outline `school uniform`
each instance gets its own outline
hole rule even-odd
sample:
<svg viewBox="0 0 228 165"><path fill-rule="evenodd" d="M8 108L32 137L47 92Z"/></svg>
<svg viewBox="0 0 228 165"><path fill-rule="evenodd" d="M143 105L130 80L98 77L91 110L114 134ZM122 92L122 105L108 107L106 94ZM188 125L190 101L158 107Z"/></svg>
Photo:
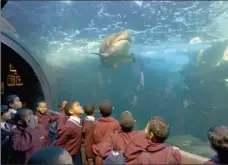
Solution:
<svg viewBox="0 0 228 165"><path fill-rule="evenodd" d="M11 135L12 147L13 151L11 156L10 163L11 164L26 164L29 159L33 153L45 147L46 147L47 132L45 130L44 126L40 124L39 123L36 127L36 128L33 129L29 127L18 127L18 126L12 130L12 137Z"/></svg>
<svg viewBox="0 0 228 165"><path fill-rule="evenodd" d="M7 164L11 153L11 145L10 140L11 132L11 128L10 124L9 124L6 122L1 122L1 163L3 164Z"/></svg>
<svg viewBox="0 0 228 165"><path fill-rule="evenodd" d="M54 146L63 148L67 151L69 152L73 159L74 164L82 164L80 148L81 148L82 138L82 124L80 118L74 117L75 116L70 116L66 123L64 127L59 131L55 141L54 142Z"/></svg>
<svg viewBox="0 0 228 165"><path fill-rule="evenodd" d="M38 118L38 123L43 125L45 129L49 136L47 137L46 142L46 146L50 146L51 145L51 141L49 133L49 124L52 122L57 121L59 120L59 116L55 115L52 114L48 112L44 113L43 114L37 111L36 114L36 115Z"/></svg>
<svg viewBox="0 0 228 165"><path fill-rule="evenodd" d="M91 116L86 116L82 122L83 127L82 136L82 146L81 150L83 157L85 161L85 163L89 160L87 159L92 159L92 160L94 159L93 148L92 150L93 140L95 124L95 117Z"/></svg>
<svg viewBox="0 0 228 165"><path fill-rule="evenodd" d="M15 124L13 120L14 117L17 112L17 110L10 108L8 111L10 112L11 118L9 121L10 124L13 125Z"/></svg>
<svg viewBox="0 0 228 165"><path fill-rule="evenodd" d="M99 143L100 143L104 140L108 139L112 133L119 131L121 128L119 122L115 119L113 117L109 116L110 117L102 117L97 120L96 120L95 124L93 140L93 146L92 146L94 154L95 154L95 164L103 164L103 160L99 155Z"/></svg>
<svg viewBox="0 0 228 165"><path fill-rule="evenodd" d="M69 118L69 115L68 117L64 111L61 111L59 117L59 119L57 125L57 132L63 128Z"/></svg>

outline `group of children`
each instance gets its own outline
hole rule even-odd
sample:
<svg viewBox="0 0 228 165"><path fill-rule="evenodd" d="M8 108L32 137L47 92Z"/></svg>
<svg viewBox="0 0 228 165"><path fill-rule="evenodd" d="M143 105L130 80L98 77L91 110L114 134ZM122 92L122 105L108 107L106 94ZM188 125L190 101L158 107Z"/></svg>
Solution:
<svg viewBox="0 0 228 165"><path fill-rule="evenodd" d="M165 120L160 117L154 117L149 120L144 131L139 131L135 129L135 121L131 112L127 111L122 112L118 121L110 116L115 108L109 100L102 100L98 109L101 117L95 121L96 108L94 104L88 104L83 108L78 101L69 104L64 100L60 105L60 115L56 115L50 114L47 110L47 103L44 101L38 102L35 114L30 110L25 108L21 108L21 103L19 97L15 95L11 95L6 98L7 105L1 105L1 132L2 164L86 164L91 165L95 164L99 165L112 163L118 164L117 155L122 156L125 164L181 164L182 156L178 148L168 145L165 141L169 135L170 130L169 125ZM212 127L208 132L208 137L211 143L212 148L216 150L218 154L204 164L223 164L228 163L227 159L228 141L228 129L226 126ZM55 139L51 145L49 134L49 124L54 121L58 122ZM81 116L84 112L86 116L82 121Z"/></svg>

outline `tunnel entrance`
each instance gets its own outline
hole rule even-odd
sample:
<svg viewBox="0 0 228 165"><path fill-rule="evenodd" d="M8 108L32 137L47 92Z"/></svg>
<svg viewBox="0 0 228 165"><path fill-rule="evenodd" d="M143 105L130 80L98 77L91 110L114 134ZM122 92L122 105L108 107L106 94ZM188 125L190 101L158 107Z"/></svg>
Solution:
<svg viewBox="0 0 228 165"><path fill-rule="evenodd" d="M19 96L24 106L29 108L34 109L35 102L40 99L44 99L44 95L41 86L37 77L30 65L18 54L12 49L10 48L6 45L2 43L1 44L1 95L1 99L2 103L4 103L4 99L7 95L11 94L15 94Z"/></svg>

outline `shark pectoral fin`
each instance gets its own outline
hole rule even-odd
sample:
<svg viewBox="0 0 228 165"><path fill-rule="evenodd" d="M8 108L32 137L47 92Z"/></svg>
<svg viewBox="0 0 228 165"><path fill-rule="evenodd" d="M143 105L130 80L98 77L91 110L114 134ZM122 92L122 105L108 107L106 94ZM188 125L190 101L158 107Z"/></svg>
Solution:
<svg viewBox="0 0 228 165"><path fill-rule="evenodd" d="M90 53L96 55L101 56L101 54L99 53Z"/></svg>
<svg viewBox="0 0 228 165"><path fill-rule="evenodd" d="M123 56L123 59L122 57L121 62L128 63L132 63L136 61L135 57L133 56Z"/></svg>

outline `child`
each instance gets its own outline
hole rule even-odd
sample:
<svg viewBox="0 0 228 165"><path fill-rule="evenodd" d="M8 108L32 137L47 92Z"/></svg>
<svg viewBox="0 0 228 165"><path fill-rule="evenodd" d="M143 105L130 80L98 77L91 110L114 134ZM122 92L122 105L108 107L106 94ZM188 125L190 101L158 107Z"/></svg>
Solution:
<svg viewBox="0 0 228 165"><path fill-rule="evenodd" d="M228 127L224 126L219 126L217 127L211 127L207 133L209 141L210 141L212 149L214 149L217 153L217 155L216 155L208 161L204 163L207 164L215 164L213 165L220 164L228 164Z"/></svg>
<svg viewBox="0 0 228 165"><path fill-rule="evenodd" d="M22 108L22 102L21 102L19 97L16 95L9 95L6 97L6 101L9 108L9 112L11 113L11 118L13 118L13 117L16 113L18 109Z"/></svg>
<svg viewBox="0 0 228 165"><path fill-rule="evenodd" d="M37 103L37 108L36 115L38 118L38 123L43 125L45 128L47 133L49 134L49 125L50 123L58 120L59 118L59 116L54 115L50 114L47 110L47 103L45 101L41 101ZM50 137L49 135L46 142L46 146L49 146L51 143Z"/></svg>
<svg viewBox="0 0 228 165"><path fill-rule="evenodd" d="M126 164L149 164L148 159L148 158L143 155L148 145L148 141L145 137L145 133L142 131L137 131L134 129L136 121L134 119L132 115L129 111L125 111L121 113L119 122L121 127L121 130L117 132L112 134L109 139L103 140L103 141L99 146L99 156L105 159L104 164L120 164L118 162L114 161L114 162L110 159L113 155L111 151L115 151L117 152L122 151L124 159L121 164L123 163ZM120 161L121 159L121 158L117 160Z"/></svg>
<svg viewBox="0 0 228 165"><path fill-rule="evenodd" d="M159 117L153 117L148 123L145 129L146 136L149 140L150 138L150 143L147 149L147 151L149 155L149 164L180 164L181 162L181 156L180 151L171 146L168 146L165 142L169 135L169 126L166 121Z"/></svg>
<svg viewBox="0 0 228 165"><path fill-rule="evenodd" d="M68 103L65 99L64 101L62 101L59 105L59 109L61 114L63 112L65 115L65 109Z"/></svg>
<svg viewBox="0 0 228 165"><path fill-rule="evenodd" d="M84 162L88 162L89 165L93 165L94 163L94 158L92 146L93 144L93 135L95 124L95 118L94 116L96 109L95 105L91 104L87 104L84 109L87 116L85 118L82 123L83 123L83 127L82 138L83 139L82 146L82 155L86 154L85 155L85 156L86 161Z"/></svg>
<svg viewBox="0 0 228 165"><path fill-rule="evenodd" d="M62 148L56 147L49 147L42 149L34 153L30 158L28 162L28 164L33 165L37 164L38 165L69 165L73 164L72 159L72 158L69 153Z"/></svg>
<svg viewBox="0 0 228 165"><path fill-rule="evenodd" d="M13 151L10 162L12 164L26 164L30 156L36 151L40 149L45 147L45 144L47 135L44 126L36 124L38 123L37 117L33 115L32 111L28 109L21 109L19 110L18 110L14 117L14 123L15 123L17 127L16 128L12 130L12 134L11 138Z"/></svg>
<svg viewBox="0 0 228 165"><path fill-rule="evenodd" d="M69 116L70 116L65 125L58 133L54 142L54 146L63 148L67 151L69 152L73 159L73 163L76 164L82 164L81 161L81 155L80 151L82 139L82 124L80 118L80 116L85 112L79 102L76 101L67 107L66 112Z"/></svg>
<svg viewBox="0 0 228 165"><path fill-rule="evenodd" d="M10 147L11 145L9 139L10 139L11 131L11 127L9 123L7 123L11 118L11 114L10 114L8 106L4 105L1 105L1 162L2 164L6 164L8 163L8 159L10 155L10 150L11 152Z"/></svg>
<svg viewBox="0 0 228 165"><path fill-rule="evenodd" d="M117 131L120 130L120 126L118 121L112 117L111 116L112 112L114 109L113 105L112 104L109 100L102 100L99 106L100 115L101 113L102 117L97 120L95 124L94 133L94 138L93 151L96 156L95 157L95 164L102 164L103 160L102 158L98 156L99 149L98 144L102 142L104 139L108 139L112 133Z"/></svg>
<svg viewBox="0 0 228 165"><path fill-rule="evenodd" d="M68 102L66 101L61 101L63 102L59 105L60 113L59 119L57 125L57 132L58 134L59 130L61 130L64 126L69 117L66 115L65 110L67 106Z"/></svg>

